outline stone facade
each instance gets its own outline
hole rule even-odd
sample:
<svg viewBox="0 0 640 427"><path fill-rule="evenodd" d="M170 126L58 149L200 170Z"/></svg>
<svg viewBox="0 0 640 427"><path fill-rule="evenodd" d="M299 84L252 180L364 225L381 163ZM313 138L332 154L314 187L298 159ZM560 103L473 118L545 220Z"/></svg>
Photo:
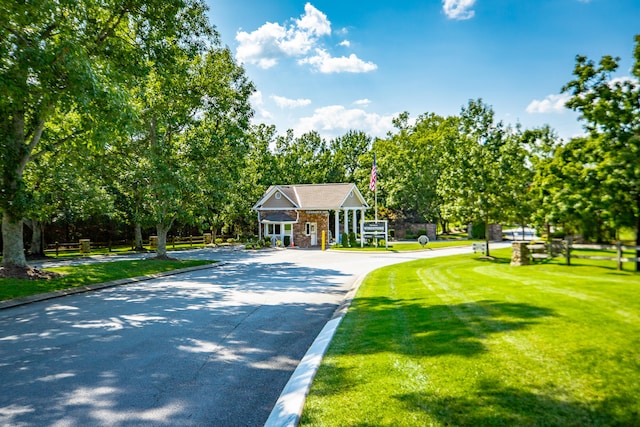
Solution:
<svg viewBox="0 0 640 427"><path fill-rule="evenodd" d="M299 211L299 219L298 223L293 225L294 241L295 246L302 247L312 247L311 236L306 235L306 223L317 223L316 231L317 230L316 246L320 246L322 243L322 231L325 231L326 238L328 239L329 233L329 212L322 212L316 213L312 211Z"/></svg>
<svg viewBox="0 0 640 427"><path fill-rule="evenodd" d="M500 224L489 224L489 240L492 241L503 241L502 225Z"/></svg>
<svg viewBox="0 0 640 427"><path fill-rule="evenodd" d="M488 225L488 235L489 233L488 240L491 241L503 241L502 225L500 224L493 223ZM468 232L470 236L472 233L472 223L468 223Z"/></svg>
<svg viewBox="0 0 640 427"><path fill-rule="evenodd" d="M426 228L427 236L430 241L435 241L437 238L437 225L433 223L428 223L430 224L426 224Z"/></svg>

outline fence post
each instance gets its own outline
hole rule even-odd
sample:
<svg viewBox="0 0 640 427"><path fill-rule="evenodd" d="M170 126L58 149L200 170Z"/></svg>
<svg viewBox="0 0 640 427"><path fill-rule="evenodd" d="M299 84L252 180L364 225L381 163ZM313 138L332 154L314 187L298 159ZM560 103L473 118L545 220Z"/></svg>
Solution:
<svg viewBox="0 0 640 427"><path fill-rule="evenodd" d="M617 255L617 268L619 271L623 270L622 255L622 243L623 242L619 241L616 243Z"/></svg>
<svg viewBox="0 0 640 427"><path fill-rule="evenodd" d="M191 248L193 245L193 237L191 234L189 237L190 245Z"/></svg>
<svg viewBox="0 0 640 427"><path fill-rule="evenodd" d="M59 242L56 241L55 243L55 247L56 259L59 255Z"/></svg>
<svg viewBox="0 0 640 427"><path fill-rule="evenodd" d="M85 255L90 254L91 250L90 249L90 239L80 239L79 242L80 254Z"/></svg>
<svg viewBox="0 0 640 427"><path fill-rule="evenodd" d="M571 265L571 252L572 240L572 236L568 236L566 242L566 265L569 266Z"/></svg>

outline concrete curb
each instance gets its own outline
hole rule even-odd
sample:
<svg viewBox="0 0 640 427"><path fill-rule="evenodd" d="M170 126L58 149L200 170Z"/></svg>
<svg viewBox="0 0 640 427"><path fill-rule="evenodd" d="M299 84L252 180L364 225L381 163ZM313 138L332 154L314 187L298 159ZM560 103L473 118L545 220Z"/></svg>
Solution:
<svg viewBox="0 0 640 427"><path fill-rule="evenodd" d="M327 249L327 251L347 253L368 253L373 254L396 253L415 253L441 250L457 248L471 247L470 243L469 245L463 245L447 246L434 248L430 248L426 247L422 249L404 250L398 250L388 249L384 251L373 251L357 250L357 248L353 250Z"/></svg>
<svg viewBox="0 0 640 427"><path fill-rule="evenodd" d="M141 276L130 278L120 279L113 281L77 287L23 297L8 300L0 301L0 310L25 305L36 302L82 293L113 287L175 275L222 266L227 262L218 262L215 263L185 268L163 272L145 276Z"/></svg>
<svg viewBox="0 0 640 427"><path fill-rule="evenodd" d="M264 426L269 427L295 427L299 424L305 401L314 378L319 368L325 353L338 327L351 304L358 289L366 275L362 275L357 278L341 304L335 311L331 319L323 328L297 367L284 388Z"/></svg>

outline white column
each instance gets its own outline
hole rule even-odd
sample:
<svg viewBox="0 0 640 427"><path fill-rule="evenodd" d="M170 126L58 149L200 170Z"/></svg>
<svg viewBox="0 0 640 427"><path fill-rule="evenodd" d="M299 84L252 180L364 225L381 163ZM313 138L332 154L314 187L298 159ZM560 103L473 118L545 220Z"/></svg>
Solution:
<svg viewBox="0 0 640 427"><path fill-rule="evenodd" d="M336 243L339 243L340 238L340 234L339 231L340 230L339 223L340 225L339 214L340 210L338 209L336 209L335 214L335 230L334 239Z"/></svg>
<svg viewBox="0 0 640 427"><path fill-rule="evenodd" d="M353 218L352 217L353 221L352 230L353 234L357 236L357 210L354 209L352 214Z"/></svg>
<svg viewBox="0 0 640 427"><path fill-rule="evenodd" d="M347 233L349 232L349 219L348 210L345 209L344 212L345 223L344 228L344 232Z"/></svg>
<svg viewBox="0 0 640 427"><path fill-rule="evenodd" d="M363 208L360 213L361 213L360 221L360 225L361 243L361 247L365 246L364 245L364 225L365 215L365 211Z"/></svg>

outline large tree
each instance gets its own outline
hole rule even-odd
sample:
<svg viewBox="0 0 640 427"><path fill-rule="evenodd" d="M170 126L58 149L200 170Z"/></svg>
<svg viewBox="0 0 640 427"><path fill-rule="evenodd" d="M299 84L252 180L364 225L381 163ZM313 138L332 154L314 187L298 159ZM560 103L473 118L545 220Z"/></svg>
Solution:
<svg viewBox="0 0 640 427"><path fill-rule="evenodd" d="M0 2L0 88L0 157L1 161L0 206L3 216L2 226L3 240L3 267L26 267L23 245L23 223L29 204L29 196L23 181L26 167L48 147L42 138L45 127L55 117L75 112L94 122L95 128L121 127L129 112L127 95L122 84L144 67L140 67L141 53L158 38L179 40L192 31L193 23L204 16L202 4L196 0L83 0L65 1L42 0L34 2ZM99 138L86 138L81 142L98 146L106 142ZM63 145L78 143L77 139L72 136L56 142Z"/></svg>
<svg viewBox="0 0 640 427"><path fill-rule="evenodd" d="M442 196L437 192L443 170L446 166L447 156L451 142L458 136L458 119L453 117L447 118L433 114L422 114L412 126L408 122L408 116L404 113L395 120L397 130L395 134L390 134L388 139L377 141L376 150L378 157L385 165L386 176L385 181L386 207L414 221L441 222L446 228L446 223L442 215Z"/></svg>
<svg viewBox="0 0 640 427"><path fill-rule="evenodd" d="M501 222L508 218L509 209L514 203L514 197L518 192L519 183L515 180L521 172L520 168L524 161L523 152L520 145L520 141L514 130L504 126L502 122L496 122L493 109L479 99L469 101L468 105L462 108L458 138L451 146L447 165L444 169L439 189L444 199L448 213L462 220L480 221L485 223L487 247L487 255L489 255L488 241L489 237L488 223Z"/></svg>
<svg viewBox="0 0 640 427"><path fill-rule="evenodd" d="M248 99L254 87L246 78L243 69L235 63L229 50L221 47L216 36L211 36L202 51L197 47L178 45L167 39L163 53L165 58L148 60L149 73L141 81L136 96L140 111L140 129L132 138L141 175L145 175L148 186L143 193L143 210L149 221L156 225L159 258L166 256L166 237L176 219L191 224L211 213L229 200L228 195L234 192L246 150L246 136L252 111Z"/></svg>
<svg viewBox="0 0 640 427"><path fill-rule="evenodd" d="M568 107L579 112L591 137L582 151L584 155L584 163L592 169L605 195L604 207L616 227L625 226L635 227L636 233L636 245L640 245L640 169L638 165L640 161L640 34L635 37L634 62L630 78L615 79L611 76L619 67L619 58L605 56L597 63L584 56L577 56L573 79L562 90L572 96L567 103ZM640 260L635 267L640 271Z"/></svg>

